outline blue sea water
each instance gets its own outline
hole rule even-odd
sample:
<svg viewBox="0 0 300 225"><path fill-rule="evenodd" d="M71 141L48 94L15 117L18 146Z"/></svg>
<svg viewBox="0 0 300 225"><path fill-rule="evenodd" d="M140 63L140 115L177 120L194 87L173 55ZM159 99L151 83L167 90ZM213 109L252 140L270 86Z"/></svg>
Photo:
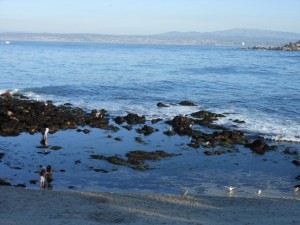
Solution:
<svg viewBox="0 0 300 225"><path fill-rule="evenodd" d="M49 143L63 147L62 151L53 151L48 155L38 154L37 144L41 135L22 134L18 137L0 137L0 152L4 152L5 156L0 166L0 179L5 177L20 183L25 182L30 189L38 187L27 183L31 179L35 179L38 165L51 163L55 169L55 188L64 189L73 186L80 190L99 191L152 192L177 194L189 187L191 194L223 195L225 185L239 185L239 194L245 196L253 194L258 188L262 189L265 196L291 196L291 187L297 183L295 178L299 173L299 169L290 162L294 159L299 159L298 155L283 155L282 151L286 148L300 152L300 52L274 51L257 51L235 47L196 46L150 45L77 43L27 42L13 42L8 45L4 44L0 45L0 93L9 90L23 94L37 100L51 100L56 104L70 103L88 110L105 108L111 116L125 115L129 112L145 115L147 119L157 118L168 119L180 114L187 114L201 110L207 110L227 115L216 123L243 131L253 138L264 137L270 144L279 146L279 150L262 156L253 154L250 150L240 146L239 151L219 156L208 157L203 154L203 149L194 149L187 146L188 138L184 136L166 137L162 132L169 128L165 123L160 124L160 131L143 138L146 143L140 144L133 141L137 135L135 131L120 130L112 137L121 137L121 142L106 138L109 132L93 128L91 134L83 136L74 131L60 131L49 136ZM156 169L145 172L117 166L90 159L90 154L119 155L124 156L128 151L137 149L152 150L161 149L183 155L158 162L150 162L150 166ZM200 105L195 107L178 106L178 102L188 100ZM158 101L170 105L167 109L155 107ZM95 173L92 169L103 169L110 170L107 174ZM245 120L243 124L233 123L234 119ZM82 160L80 164L73 163L78 159Z"/></svg>
<svg viewBox="0 0 300 225"><path fill-rule="evenodd" d="M189 100L199 104L199 109L209 110L222 113L231 113L219 123L229 126L233 125L232 120L236 119L245 120L246 124L238 125L239 129L252 134L275 140L300 142L300 53L284 51L256 51L230 47L200 46L139 45L113 44L25 42L15 42L9 45L0 44L0 63L1 73L0 91L11 90L18 91L35 99L42 100L53 100L56 104L71 103L89 110L103 108L108 110L111 115L123 115L130 112L146 115L147 118L167 118L180 114L186 114L196 111L195 108L179 107L167 109L158 109L155 104L160 101L166 104L175 104L183 100Z"/></svg>

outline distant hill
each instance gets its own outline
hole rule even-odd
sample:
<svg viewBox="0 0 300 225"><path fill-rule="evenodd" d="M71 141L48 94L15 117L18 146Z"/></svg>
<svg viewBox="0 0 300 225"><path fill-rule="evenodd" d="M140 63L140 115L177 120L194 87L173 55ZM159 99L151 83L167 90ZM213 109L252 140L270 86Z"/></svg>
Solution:
<svg viewBox="0 0 300 225"><path fill-rule="evenodd" d="M232 29L223 31L207 32L202 33L198 32L177 32L177 31L153 35L116 35L94 34L64 34L42 33L0 33L0 40L5 41L49 41L72 42L88 42L111 43L124 43L147 44L164 44L187 45L241 45L242 43L248 46L276 46L285 44L289 42L294 42L300 40L300 33L281 32L255 29Z"/></svg>

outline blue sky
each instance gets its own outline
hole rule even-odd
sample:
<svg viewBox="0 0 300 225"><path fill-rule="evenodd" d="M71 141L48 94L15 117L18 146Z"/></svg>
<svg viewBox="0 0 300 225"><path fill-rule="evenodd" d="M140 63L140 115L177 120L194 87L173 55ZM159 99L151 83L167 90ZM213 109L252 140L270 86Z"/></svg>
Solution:
<svg viewBox="0 0 300 225"><path fill-rule="evenodd" d="M38 32L61 33L89 33L112 34L155 34L173 31L180 31L184 32L191 31L206 32L224 30L235 28L250 28L280 31L295 32L300 33L300 0L0 0L0 32Z"/></svg>

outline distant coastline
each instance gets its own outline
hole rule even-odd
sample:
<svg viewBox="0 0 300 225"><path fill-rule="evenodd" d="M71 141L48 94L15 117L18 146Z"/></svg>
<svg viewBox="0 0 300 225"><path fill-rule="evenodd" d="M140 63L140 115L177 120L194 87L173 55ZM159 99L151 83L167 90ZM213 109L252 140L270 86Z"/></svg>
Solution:
<svg viewBox="0 0 300 225"><path fill-rule="evenodd" d="M149 35L116 35L79 33L77 34L65 34L43 33L31 33L9 32L4 32L0 33L0 39L1 43L17 41L32 41L55 42L70 42L105 43L139 44L152 44L175 45L205 45L228 46L278 46L283 44L300 40L300 33L295 33L272 31L252 29L230 29L232 30L199 33L201 32L170 32L161 34Z"/></svg>

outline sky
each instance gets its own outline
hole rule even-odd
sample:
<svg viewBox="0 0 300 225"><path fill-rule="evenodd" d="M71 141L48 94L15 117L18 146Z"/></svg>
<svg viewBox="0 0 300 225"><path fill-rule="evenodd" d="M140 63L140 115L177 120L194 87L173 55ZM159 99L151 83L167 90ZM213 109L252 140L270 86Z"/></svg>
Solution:
<svg viewBox="0 0 300 225"><path fill-rule="evenodd" d="M189 31L204 32L219 31L237 28L247 28L300 33L300 0L0 0L0 32L35 32L58 33L90 33L124 35L146 35L157 34L174 31L189 32Z"/></svg>

